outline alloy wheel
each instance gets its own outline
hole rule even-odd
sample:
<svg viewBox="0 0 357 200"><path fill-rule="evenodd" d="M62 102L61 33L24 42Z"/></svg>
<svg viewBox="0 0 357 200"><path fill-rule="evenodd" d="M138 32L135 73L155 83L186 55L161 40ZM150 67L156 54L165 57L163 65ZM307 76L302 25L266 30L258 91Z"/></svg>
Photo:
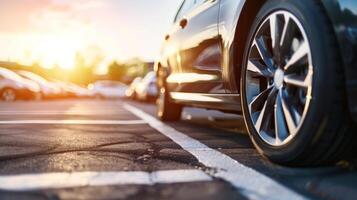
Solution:
<svg viewBox="0 0 357 200"><path fill-rule="evenodd" d="M7 102L12 102L16 100L16 95L14 90L10 89L5 89L2 93L2 99Z"/></svg>
<svg viewBox="0 0 357 200"><path fill-rule="evenodd" d="M306 116L312 96L313 72L312 56L310 46L304 28L296 17L288 11L276 11L266 17L259 27L251 43L246 66L245 81L246 99L251 122L253 123L254 127L260 138L268 144L274 146L281 146L287 143L296 136Z"/></svg>

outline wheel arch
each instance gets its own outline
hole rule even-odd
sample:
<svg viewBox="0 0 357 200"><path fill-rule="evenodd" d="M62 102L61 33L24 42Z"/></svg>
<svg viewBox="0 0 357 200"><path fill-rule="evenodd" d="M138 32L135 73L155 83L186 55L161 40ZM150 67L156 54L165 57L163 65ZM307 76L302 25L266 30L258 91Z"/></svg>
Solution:
<svg viewBox="0 0 357 200"><path fill-rule="evenodd" d="M231 62L233 66L232 70L234 75L232 78L231 83L233 82L234 86L230 86L240 94L240 85L241 67L243 59L245 48L250 31L252 26L254 22L255 17L261 8L268 0L263 0L253 1L247 0L244 5L241 11L237 16L239 16L237 20L235 29L233 42L232 47L233 47L230 53L232 58L233 58Z"/></svg>

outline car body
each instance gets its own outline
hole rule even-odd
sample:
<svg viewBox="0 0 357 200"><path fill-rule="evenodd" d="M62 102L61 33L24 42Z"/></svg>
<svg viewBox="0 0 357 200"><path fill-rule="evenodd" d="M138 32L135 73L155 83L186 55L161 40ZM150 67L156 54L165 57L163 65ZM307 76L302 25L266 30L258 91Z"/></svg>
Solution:
<svg viewBox="0 0 357 200"><path fill-rule="evenodd" d="M188 18L192 18L185 29L181 29L179 19L176 19L172 28L167 36L169 39L165 41L162 50L162 55L159 61L160 68L164 68L169 73L168 77L168 85L174 96L178 96L177 100L204 107L213 107L222 110L240 113L239 86L235 64L240 62L242 56L238 56L235 60L229 59L231 55L242 55L244 52L234 52L234 45L239 45L243 48L249 29L249 24L257 11L265 1L264 0L252 3L249 1L240 0L236 1L232 0L216 0L214 1L200 1L202 4L193 9L201 11L198 13L192 12L188 14ZM357 55L355 54L357 47L357 9L353 2L344 0L321 0L333 23L335 32L341 46L340 51L344 62L343 67L347 74L346 81L351 113L357 120ZM177 62L177 57L181 57L181 63ZM196 98L185 98L192 95ZM206 99L212 101L200 101ZM204 27L209 27L205 31ZM203 29L206 33L202 34Z"/></svg>
<svg viewBox="0 0 357 200"><path fill-rule="evenodd" d="M77 97L76 91L66 82L55 80L53 80L53 83L61 89L63 95L62 96L66 98L72 98Z"/></svg>
<svg viewBox="0 0 357 200"><path fill-rule="evenodd" d="M37 83L40 87L43 97L48 99L61 97L64 95L63 91L60 86L53 82L51 82L40 76L32 72L27 71L23 70L20 70L16 72L22 77L33 81Z"/></svg>
<svg viewBox="0 0 357 200"><path fill-rule="evenodd" d="M158 94L158 92L156 82L157 81L155 72L153 71L149 72L148 72L144 78L136 85L135 89L136 99L144 101L150 101L155 100Z"/></svg>
<svg viewBox="0 0 357 200"><path fill-rule="evenodd" d="M64 91L65 95L65 97L70 98L92 98L96 97L96 92L87 88L80 86L74 83L70 82L56 80L52 81L57 84L60 88L61 86L62 91Z"/></svg>
<svg viewBox="0 0 357 200"><path fill-rule="evenodd" d="M275 26L279 26L284 23L295 23L295 27L301 30L298 38L291 42L302 42L306 37L310 53L315 55L309 55L309 61L316 64L317 60L314 45L318 39L310 40L315 37L317 30L313 34L314 27L308 24L322 21L330 39L336 41L333 45L334 53L330 53L341 63L336 70L342 73L344 78L338 83L343 85L348 107L346 115L356 122L357 118L357 2L346 0L319 0L310 5L316 12L315 16L307 16L301 17L293 12L299 9L297 0L261 0L257 1L239 0L184 0L177 13L172 28L167 35L163 44L160 58L155 68L159 81L165 83L158 85L160 89L168 92L163 95L163 99L165 98L174 105L194 106L241 114L245 114L243 105L247 104L244 100L242 87L248 87L244 82L248 78L241 78L249 55L254 45L259 50L259 43L251 38L255 35L260 35L265 25L262 14L274 6L280 9L280 13L271 11L271 16L279 16L279 24L271 22ZM264 148L251 136L259 151L264 154ZM273 81L279 78L285 81L284 72L274 76ZM305 22L304 18L309 18L310 22ZM273 35L273 31L270 26L270 34ZM283 162L280 157L275 160ZM273 17L265 19L273 21ZM247 127L251 123L246 121ZM253 46L250 48L247 42ZM319 44L319 47L327 44ZM317 77L320 73L314 73ZM276 32L282 34L287 32ZM261 56L265 53L259 52Z"/></svg>
<svg viewBox="0 0 357 200"><path fill-rule="evenodd" d="M136 94L135 89L137 86L142 80L142 78L140 77L136 77L131 83L129 87L128 88L125 93L126 97L133 99L137 98L136 97Z"/></svg>
<svg viewBox="0 0 357 200"><path fill-rule="evenodd" d="M69 82L66 83L71 90L75 93L76 97L83 98L93 98L98 96L96 92L88 89L88 88L83 87L73 83Z"/></svg>
<svg viewBox="0 0 357 200"><path fill-rule="evenodd" d="M38 99L39 97L40 91L41 93L40 88L38 84L30 80L23 78L14 72L10 70L4 68L0 68L0 91L2 100L7 101L13 101L21 99L22 100L34 99Z"/></svg>
<svg viewBox="0 0 357 200"><path fill-rule="evenodd" d="M125 97L125 92L127 88L127 86L121 82L108 80L101 80L89 85L89 89L91 90L98 95L103 98L112 99Z"/></svg>

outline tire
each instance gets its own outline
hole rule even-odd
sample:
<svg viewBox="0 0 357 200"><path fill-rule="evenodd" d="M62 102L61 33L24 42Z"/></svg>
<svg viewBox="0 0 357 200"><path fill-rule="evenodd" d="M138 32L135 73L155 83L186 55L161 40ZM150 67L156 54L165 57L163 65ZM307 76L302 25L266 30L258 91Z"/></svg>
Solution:
<svg viewBox="0 0 357 200"><path fill-rule="evenodd" d="M182 109L183 111L183 106L180 104L179 104L172 102L166 85L165 82L161 88L159 88L159 95L156 102L157 102L157 114L158 118L162 121L177 121L181 119Z"/></svg>
<svg viewBox="0 0 357 200"><path fill-rule="evenodd" d="M11 88L6 88L2 90L1 93L1 100L5 101L6 102L13 102L17 100L17 94L15 90Z"/></svg>
<svg viewBox="0 0 357 200"><path fill-rule="evenodd" d="M321 5L315 0L270 0L261 8L252 26L245 50L242 68L240 85L241 89L241 98L244 117L249 134L255 146L262 155L273 161L281 164L299 166L306 166L326 164L345 158L352 148L354 126L348 111L347 103L344 85L344 73L336 39L332 27ZM285 40L281 42L284 35Z"/></svg>

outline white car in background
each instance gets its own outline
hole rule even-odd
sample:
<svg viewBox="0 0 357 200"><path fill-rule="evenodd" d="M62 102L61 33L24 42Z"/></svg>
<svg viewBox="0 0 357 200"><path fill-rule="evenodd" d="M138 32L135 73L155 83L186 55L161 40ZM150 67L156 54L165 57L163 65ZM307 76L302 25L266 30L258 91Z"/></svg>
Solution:
<svg viewBox="0 0 357 200"><path fill-rule="evenodd" d="M40 88L38 84L30 80L23 78L14 72L10 70L3 68L0 67L0 96L1 100L8 102L10 102L18 100L26 100L33 99L37 100L41 99L41 92Z"/></svg>
<svg viewBox="0 0 357 200"><path fill-rule="evenodd" d="M120 82L116 81L102 80L103 81L98 81L94 83L89 85L88 88L93 91L98 95L103 98L113 99L116 98L121 98L125 97L125 91L127 90L128 86Z"/></svg>
<svg viewBox="0 0 357 200"><path fill-rule="evenodd" d="M156 83L157 79L156 77L156 73L153 71L151 71L144 77L140 83L138 83L135 89L136 98L139 100L146 101L151 101L156 99L158 95L158 91Z"/></svg>
<svg viewBox="0 0 357 200"><path fill-rule="evenodd" d="M134 99L136 98L136 94L135 90L137 86L142 80L142 78L140 77L136 77L131 83L129 87L128 88L125 93L126 97L131 98L129 99Z"/></svg>
<svg viewBox="0 0 357 200"><path fill-rule="evenodd" d="M24 78L31 80L35 82L40 86L42 94L44 97L45 98L55 98L63 96L63 92L61 88L59 86L52 82L50 82L44 78L34 73L28 71L20 70L22 71L17 71L18 74Z"/></svg>
<svg viewBox="0 0 357 200"><path fill-rule="evenodd" d="M92 98L97 96L97 92L88 89L80 86L76 84L69 82L64 82L62 83L66 84L69 89L74 93L76 97L83 98Z"/></svg>

